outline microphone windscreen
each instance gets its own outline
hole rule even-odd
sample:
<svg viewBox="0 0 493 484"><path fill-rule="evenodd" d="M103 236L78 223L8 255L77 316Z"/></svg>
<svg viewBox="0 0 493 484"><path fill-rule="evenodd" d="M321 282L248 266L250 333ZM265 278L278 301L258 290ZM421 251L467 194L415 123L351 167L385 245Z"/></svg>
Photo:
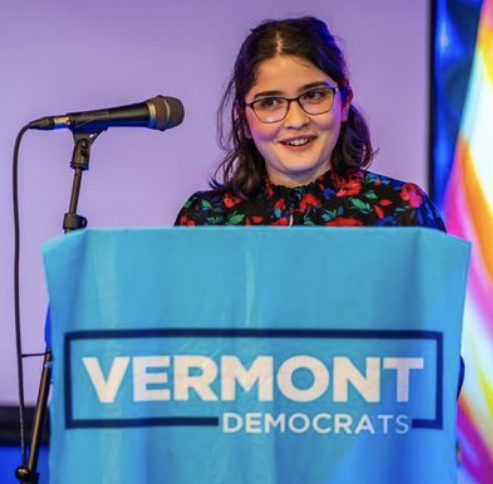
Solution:
<svg viewBox="0 0 493 484"><path fill-rule="evenodd" d="M184 109L183 105L179 99L172 97L156 96L147 102L154 104L156 115L156 123L155 128L163 131L172 128L181 124L184 118Z"/></svg>

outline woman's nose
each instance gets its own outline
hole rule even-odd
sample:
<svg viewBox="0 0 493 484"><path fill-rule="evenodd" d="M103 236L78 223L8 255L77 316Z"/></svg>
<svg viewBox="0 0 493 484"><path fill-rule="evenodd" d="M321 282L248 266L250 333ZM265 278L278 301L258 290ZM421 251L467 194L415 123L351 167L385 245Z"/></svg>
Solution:
<svg viewBox="0 0 493 484"><path fill-rule="evenodd" d="M285 126L288 127L298 128L306 125L310 120L309 116L302 108L298 100L293 100L288 107L288 112L284 121Z"/></svg>

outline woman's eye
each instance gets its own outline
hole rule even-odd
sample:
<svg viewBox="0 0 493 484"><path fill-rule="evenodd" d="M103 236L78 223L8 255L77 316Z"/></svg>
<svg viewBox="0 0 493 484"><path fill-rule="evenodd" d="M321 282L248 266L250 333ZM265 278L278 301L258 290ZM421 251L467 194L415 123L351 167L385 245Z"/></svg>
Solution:
<svg viewBox="0 0 493 484"><path fill-rule="evenodd" d="M279 108L282 104L283 100L279 98L272 97L268 97L260 100L256 102L256 106L261 109L275 109Z"/></svg>
<svg viewBox="0 0 493 484"><path fill-rule="evenodd" d="M318 90L312 90L307 92L302 95L302 99L309 102L318 102L322 101L326 99L331 95L332 91L325 89L322 89Z"/></svg>

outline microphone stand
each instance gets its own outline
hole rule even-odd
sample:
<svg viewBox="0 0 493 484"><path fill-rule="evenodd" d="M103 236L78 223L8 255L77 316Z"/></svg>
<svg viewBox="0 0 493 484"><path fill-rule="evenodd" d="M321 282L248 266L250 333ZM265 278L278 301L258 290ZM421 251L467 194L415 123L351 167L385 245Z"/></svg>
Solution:
<svg viewBox="0 0 493 484"><path fill-rule="evenodd" d="M46 412L48 404L48 398L52 375L52 352L48 346L45 351L38 395L34 414L33 427L28 462L23 464L16 469L16 477L20 482L28 484L37 484L39 480L37 469L42 433L46 420ZM65 234L75 230L84 229L87 225L87 219L77 213L78 204L83 172L89 170L90 148L95 140L103 130L88 133L73 128L73 135L75 145L70 166L74 171L74 175L68 212L63 217L63 229Z"/></svg>

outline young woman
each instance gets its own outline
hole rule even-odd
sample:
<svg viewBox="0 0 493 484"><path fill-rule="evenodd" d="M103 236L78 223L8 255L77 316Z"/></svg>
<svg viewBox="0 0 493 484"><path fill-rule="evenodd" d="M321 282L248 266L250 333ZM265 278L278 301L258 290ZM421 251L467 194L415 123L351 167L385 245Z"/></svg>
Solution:
<svg viewBox="0 0 493 484"><path fill-rule="evenodd" d="M235 64L234 71L222 100L220 112L220 135L226 155L211 183L213 190L195 193L185 204L176 220L176 225L240 225L423 226L445 230L443 222L426 194L418 186L365 171L374 156L369 131L364 119L352 103L353 94L343 54L323 22L313 17L262 22L243 42ZM228 111L231 115L227 134L222 125L223 114Z"/></svg>

